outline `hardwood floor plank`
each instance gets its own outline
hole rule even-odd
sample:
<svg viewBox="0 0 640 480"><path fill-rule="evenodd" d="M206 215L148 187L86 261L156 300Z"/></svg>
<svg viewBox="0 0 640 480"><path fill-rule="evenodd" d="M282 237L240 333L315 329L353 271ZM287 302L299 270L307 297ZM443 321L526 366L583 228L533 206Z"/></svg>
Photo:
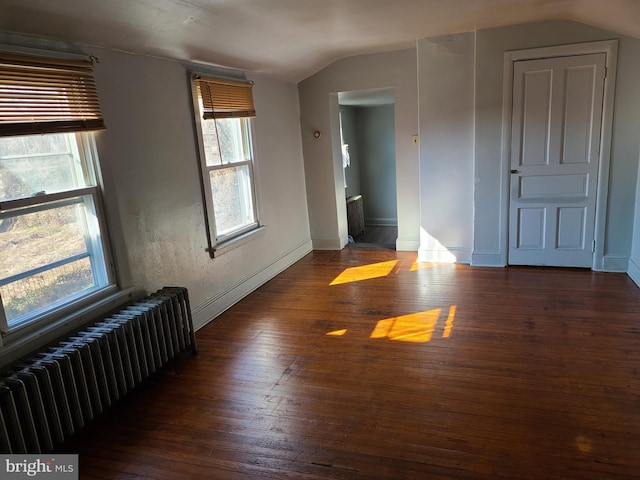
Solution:
<svg viewBox="0 0 640 480"><path fill-rule="evenodd" d="M161 479L423 479L619 479L640 478L640 381L640 291L626 275L575 270L516 267L493 269L457 265L415 264L415 254L380 249L348 249L338 252L312 252L198 332L199 356L184 358L113 408L67 446L67 451L81 454L81 478ZM333 283L347 268L359 268L348 283ZM377 278L367 277L373 271L386 273Z"/></svg>

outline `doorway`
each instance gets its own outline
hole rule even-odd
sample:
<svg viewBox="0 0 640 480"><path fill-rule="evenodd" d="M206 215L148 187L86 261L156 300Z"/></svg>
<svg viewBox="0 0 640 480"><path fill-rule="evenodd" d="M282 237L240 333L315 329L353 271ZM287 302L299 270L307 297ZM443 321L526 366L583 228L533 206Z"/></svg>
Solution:
<svg viewBox="0 0 640 480"><path fill-rule="evenodd" d="M343 92L338 94L340 113L341 146L346 207L349 230L349 245L356 247L381 247L394 249L398 233L395 151L395 106L393 90L389 89Z"/></svg>

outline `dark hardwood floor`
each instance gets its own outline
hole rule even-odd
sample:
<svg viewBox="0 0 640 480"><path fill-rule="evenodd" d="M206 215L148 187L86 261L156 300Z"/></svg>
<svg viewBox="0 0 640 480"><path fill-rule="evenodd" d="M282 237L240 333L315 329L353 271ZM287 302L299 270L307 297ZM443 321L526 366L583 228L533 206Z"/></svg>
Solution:
<svg viewBox="0 0 640 480"><path fill-rule="evenodd" d="M397 226L366 225L364 234L362 234L355 238L355 243L349 244L350 247L361 248L385 248L395 250L396 246L396 242L398 235L398 231Z"/></svg>
<svg viewBox="0 0 640 480"><path fill-rule="evenodd" d="M313 252L198 332L199 356L186 357L123 401L71 443L66 451L80 454L80 479L581 479L640 479L640 291L627 276L570 269L520 268L482 268L457 265L414 264L415 253L370 249L345 249L340 252Z"/></svg>

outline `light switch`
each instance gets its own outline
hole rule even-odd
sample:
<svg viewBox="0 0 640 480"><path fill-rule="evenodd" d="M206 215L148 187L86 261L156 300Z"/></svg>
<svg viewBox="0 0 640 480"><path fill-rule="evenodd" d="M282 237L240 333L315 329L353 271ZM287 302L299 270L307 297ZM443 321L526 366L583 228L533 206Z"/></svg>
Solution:
<svg viewBox="0 0 640 480"><path fill-rule="evenodd" d="M419 144L419 136L417 135L413 135L412 138L412 144L416 146Z"/></svg>

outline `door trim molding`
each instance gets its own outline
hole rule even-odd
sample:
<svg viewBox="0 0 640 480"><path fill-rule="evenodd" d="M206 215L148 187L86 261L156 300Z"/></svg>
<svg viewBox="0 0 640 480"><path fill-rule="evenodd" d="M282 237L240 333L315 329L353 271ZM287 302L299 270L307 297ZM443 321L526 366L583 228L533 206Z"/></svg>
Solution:
<svg viewBox="0 0 640 480"><path fill-rule="evenodd" d="M596 245L591 268L598 271L604 270L604 250L608 193L613 115L615 93L618 40L603 41L510 51L505 52L503 68L503 93L501 167L502 177L500 193L500 262L507 266L509 242L508 233L510 163L513 80L514 62L519 61L546 58L574 56L598 53L605 53L606 57L605 63L607 74L604 84L603 106L600 145L594 236Z"/></svg>

